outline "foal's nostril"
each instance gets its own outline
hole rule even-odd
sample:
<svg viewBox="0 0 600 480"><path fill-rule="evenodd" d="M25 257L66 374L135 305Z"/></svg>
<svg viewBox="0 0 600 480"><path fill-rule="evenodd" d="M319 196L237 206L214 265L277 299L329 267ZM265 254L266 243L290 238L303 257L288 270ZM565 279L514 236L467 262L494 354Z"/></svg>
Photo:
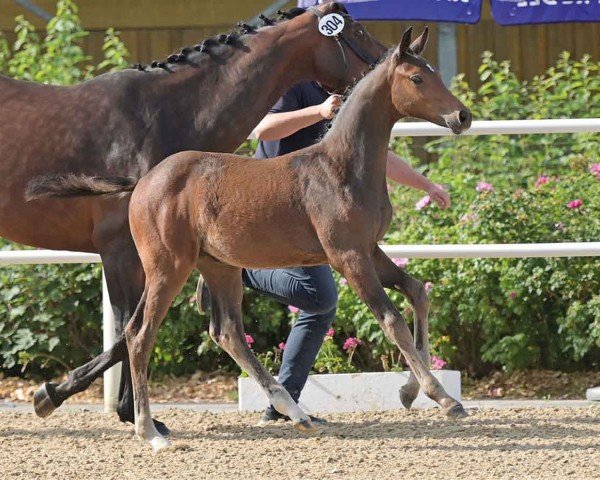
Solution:
<svg viewBox="0 0 600 480"><path fill-rule="evenodd" d="M459 120L461 124L463 124L467 122L467 121L470 117L470 112L467 110L461 110L459 113Z"/></svg>

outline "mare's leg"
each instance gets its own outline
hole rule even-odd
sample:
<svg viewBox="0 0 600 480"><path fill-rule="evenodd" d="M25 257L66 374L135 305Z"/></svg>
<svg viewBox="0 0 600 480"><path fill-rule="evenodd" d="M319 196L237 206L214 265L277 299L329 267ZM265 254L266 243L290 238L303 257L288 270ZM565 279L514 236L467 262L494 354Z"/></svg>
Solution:
<svg viewBox="0 0 600 480"><path fill-rule="evenodd" d="M96 357L86 364L71 371L65 381L60 384L46 383L34 395L34 407L37 414L42 417L48 416L68 398L77 393L83 391L109 368L122 361L121 382L117 412L121 421L134 423L133 395L126 342L122 331L131 317L140 299L144 283L143 270L127 225L127 232L117 232L111 231L100 238L101 242L106 237L110 237L101 247L101 254L111 303L116 320L118 340L114 346ZM169 435L169 429L161 422L155 421L156 426L162 434Z"/></svg>
<svg viewBox="0 0 600 480"><path fill-rule="evenodd" d="M429 368L430 362L428 325L429 303L425 289L422 283L409 275L396 265L378 246L373 256L374 265L381 283L383 287L399 291L406 296L413 308L414 316L414 338L415 346L425 366ZM419 383L415 373L411 370L409 380L400 390L400 397L402 404L409 409L419 393Z"/></svg>
<svg viewBox="0 0 600 480"><path fill-rule="evenodd" d="M418 380L426 395L431 398L443 407L448 415L455 418L466 416L466 412L458 401L449 396L442 386L431 373L414 346L411 333L402 316L386 294L380 281L371 256L369 252L355 251L338 251L331 249L327 252L331 264L344 275L357 294L369 307L379 322L386 336L398 346Z"/></svg>
<svg viewBox="0 0 600 480"><path fill-rule="evenodd" d="M75 394L85 390L96 379L108 369L120 361L127 361L127 350L123 330L139 301L143 287L143 272L131 238L129 238L127 248L112 249L102 254L103 266L105 273L111 303L116 322L118 340L112 348L99 355L84 365L69 372L68 378L60 384L50 383L44 385L36 394L34 405L39 416L47 416L68 398ZM128 366L124 365L122 371L120 400L123 394L131 396L131 390L124 387L127 383L131 383L128 373ZM48 402L43 400L43 395L38 395L43 389L48 393L54 408L49 407ZM126 421L130 419L121 417L119 411L121 419ZM134 421L132 414L130 421Z"/></svg>
<svg viewBox="0 0 600 480"><path fill-rule="evenodd" d="M290 417L296 429L304 432L316 430L309 418L296 403L285 389L272 376L257 359L245 341L242 319L241 305L243 292L242 288L241 269L212 261L204 258L198 263L211 294L211 312L210 335L238 364L254 378L263 389L272 405L281 413Z"/></svg>

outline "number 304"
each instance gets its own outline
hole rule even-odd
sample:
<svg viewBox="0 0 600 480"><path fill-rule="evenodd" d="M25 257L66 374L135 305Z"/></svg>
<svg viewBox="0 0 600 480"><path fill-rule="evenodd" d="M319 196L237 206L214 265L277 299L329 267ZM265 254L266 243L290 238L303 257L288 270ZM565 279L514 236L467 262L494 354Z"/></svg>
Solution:
<svg viewBox="0 0 600 480"><path fill-rule="evenodd" d="M332 35L337 29L338 26L343 24L343 23L339 18L335 17L333 17L326 22L322 24L320 28L324 32L328 35Z"/></svg>

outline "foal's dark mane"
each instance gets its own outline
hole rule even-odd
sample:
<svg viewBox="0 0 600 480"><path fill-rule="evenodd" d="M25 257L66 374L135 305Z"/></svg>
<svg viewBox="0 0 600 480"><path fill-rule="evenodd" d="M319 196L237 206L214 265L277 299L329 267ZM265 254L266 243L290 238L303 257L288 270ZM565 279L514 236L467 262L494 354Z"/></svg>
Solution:
<svg viewBox="0 0 600 480"><path fill-rule="evenodd" d="M279 18L275 19L269 18L261 14L259 17L263 23L262 27L256 27L240 21L237 25L238 29L227 34L223 33L208 38L193 46L185 47L179 52L171 54L164 61L152 61L150 65L136 64L129 67L144 72L148 72L154 69L162 69L172 74L180 66L198 66L198 62L200 54L207 54L210 56L217 56L223 52L223 47L240 48L244 48L244 40L250 36L258 33L266 27L273 26L294 18L306 12L304 8L295 7L287 11L278 11Z"/></svg>

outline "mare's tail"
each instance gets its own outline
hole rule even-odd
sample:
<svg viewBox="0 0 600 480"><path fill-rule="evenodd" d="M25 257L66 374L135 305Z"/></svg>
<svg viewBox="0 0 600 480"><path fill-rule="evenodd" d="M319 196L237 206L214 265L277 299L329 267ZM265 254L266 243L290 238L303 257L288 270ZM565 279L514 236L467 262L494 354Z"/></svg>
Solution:
<svg viewBox="0 0 600 480"><path fill-rule="evenodd" d="M27 201L48 198L63 198L87 196L105 195L124 194L133 191L139 180L133 177L119 176L110 177L96 176L90 176L75 174L58 174L38 177L29 182L25 192L25 197Z"/></svg>

